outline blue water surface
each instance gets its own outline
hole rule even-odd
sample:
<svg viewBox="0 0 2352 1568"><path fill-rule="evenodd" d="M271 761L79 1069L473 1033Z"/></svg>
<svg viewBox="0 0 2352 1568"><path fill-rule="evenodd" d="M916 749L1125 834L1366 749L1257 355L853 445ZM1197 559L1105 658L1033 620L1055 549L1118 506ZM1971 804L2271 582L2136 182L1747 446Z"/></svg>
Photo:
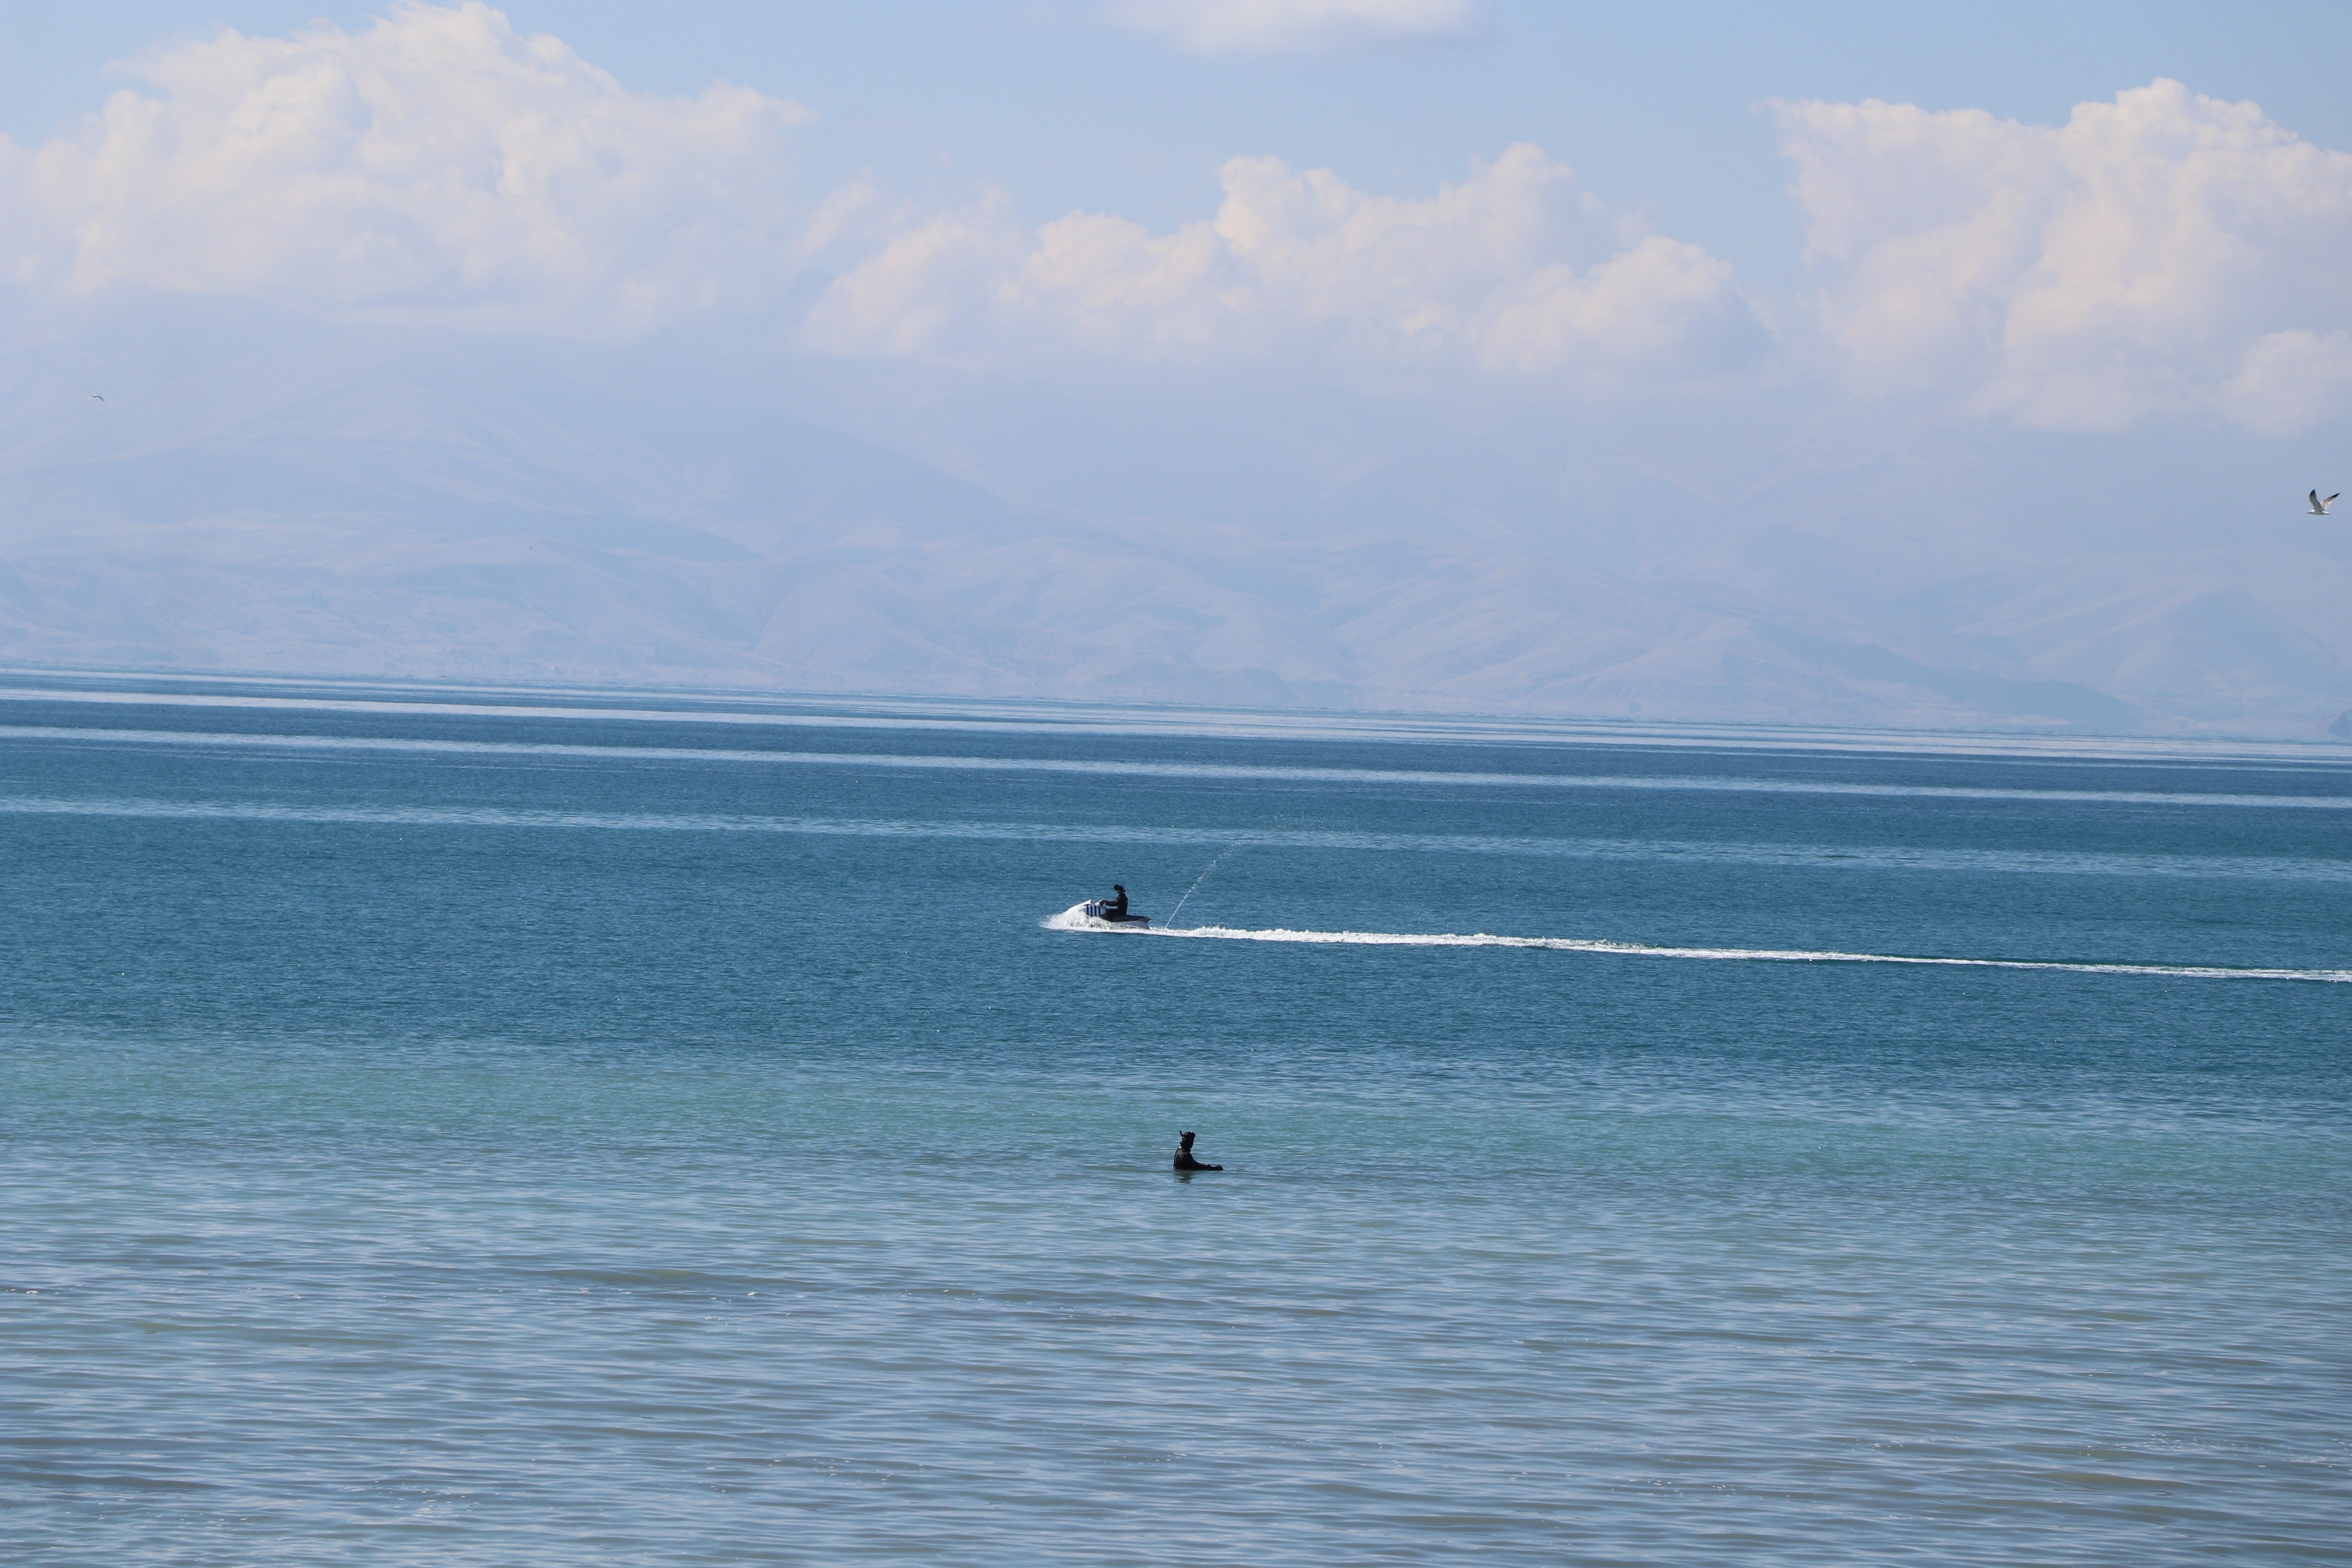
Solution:
<svg viewBox="0 0 2352 1568"><path fill-rule="evenodd" d="M1325 723L1092 710L20 679L0 690L0 1545L54 1564L964 1563L2114 1563L2344 1562L2352 1529L2352 758L2343 752ZM1201 940L1051 929L1050 918L1118 879L1160 920L1230 933ZM1399 942L1480 933L1667 952ZM1182 1128L1224 1173L1180 1181L1169 1160ZM1876 956L2084 967L1917 966Z"/></svg>

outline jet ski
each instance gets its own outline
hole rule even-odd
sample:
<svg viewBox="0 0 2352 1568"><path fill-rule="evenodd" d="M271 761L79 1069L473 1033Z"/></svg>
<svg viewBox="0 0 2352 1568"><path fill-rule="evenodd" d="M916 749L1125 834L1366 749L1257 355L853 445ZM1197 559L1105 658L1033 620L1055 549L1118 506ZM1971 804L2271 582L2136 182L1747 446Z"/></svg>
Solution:
<svg viewBox="0 0 2352 1568"><path fill-rule="evenodd" d="M1139 930L1148 928L1151 917L1130 912L1121 916L1114 912L1110 901L1097 900L1083 903L1078 908L1080 913L1089 919L1118 926L1129 927Z"/></svg>

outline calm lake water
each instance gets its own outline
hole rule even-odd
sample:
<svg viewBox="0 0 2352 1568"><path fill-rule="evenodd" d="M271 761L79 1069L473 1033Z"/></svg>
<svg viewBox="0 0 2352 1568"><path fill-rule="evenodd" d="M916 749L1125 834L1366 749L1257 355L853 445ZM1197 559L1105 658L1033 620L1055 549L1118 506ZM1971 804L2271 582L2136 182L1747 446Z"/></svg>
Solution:
<svg viewBox="0 0 2352 1568"><path fill-rule="evenodd" d="M0 1544L13 1561L63 1564L1340 1563L1678 1564L2345 1563L2352 1506L2352 752L1914 744L1737 731L1646 735L1087 711L178 685L161 694L24 677L0 693ZM1117 881L1194 937L1055 930L1056 915ZM1223 1173L1177 1180L1170 1151L1185 1128Z"/></svg>

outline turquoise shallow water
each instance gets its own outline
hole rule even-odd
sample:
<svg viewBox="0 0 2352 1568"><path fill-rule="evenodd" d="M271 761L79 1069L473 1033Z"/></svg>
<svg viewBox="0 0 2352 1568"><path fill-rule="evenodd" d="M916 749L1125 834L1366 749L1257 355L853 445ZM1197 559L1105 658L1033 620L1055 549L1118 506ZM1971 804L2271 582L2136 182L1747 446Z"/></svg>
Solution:
<svg viewBox="0 0 2352 1568"><path fill-rule="evenodd" d="M1317 731L1034 711L625 704L183 688L171 702L0 692L0 842L13 916L1 938L0 1542L60 1563L1957 1563L2342 1562L2352 1532L2352 760L2114 749L2068 756L1713 739ZM1219 853L1182 918L1249 941L1054 931L1051 917L1118 878L1162 918ZM1167 1165L1180 1127L1228 1171L1180 1183ZM2085 967L1896 965L1872 955ZM1485 932L1554 946L1403 942Z"/></svg>

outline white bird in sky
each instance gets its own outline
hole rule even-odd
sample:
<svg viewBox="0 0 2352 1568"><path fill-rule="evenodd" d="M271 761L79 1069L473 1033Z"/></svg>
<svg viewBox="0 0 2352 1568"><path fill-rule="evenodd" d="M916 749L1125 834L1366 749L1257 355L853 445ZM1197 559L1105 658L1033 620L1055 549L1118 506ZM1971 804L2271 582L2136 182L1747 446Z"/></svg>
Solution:
<svg viewBox="0 0 2352 1568"><path fill-rule="evenodd" d="M2328 516L2328 507L2340 497L2341 491L2323 500L2318 497L2315 489L2309 493L2309 510L2314 515Z"/></svg>

